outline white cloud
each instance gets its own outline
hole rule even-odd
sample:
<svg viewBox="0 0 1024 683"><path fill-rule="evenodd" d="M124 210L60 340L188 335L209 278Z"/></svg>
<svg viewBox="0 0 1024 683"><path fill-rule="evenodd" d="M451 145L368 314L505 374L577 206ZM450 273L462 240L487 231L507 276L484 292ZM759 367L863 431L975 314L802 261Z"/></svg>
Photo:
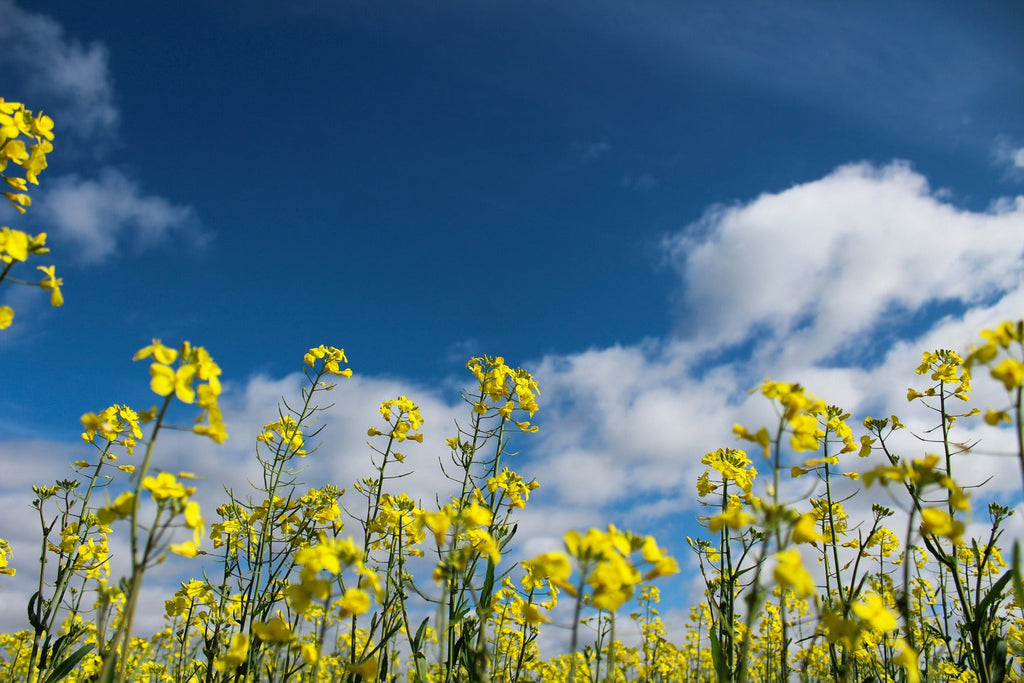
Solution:
<svg viewBox="0 0 1024 683"><path fill-rule="evenodd" d="M21 99L33 111L43 110L54 118L57 138L51 158L74 159L76 148L84 149L86 157L102 157L117 139L120 120L107 48L98 41L86 44L66 35L63 27L52 18L20 9L9 0L0 0L0 42L5 48L0 54L0 67L11 76L9 90L0 94L7 99ZM28 220L78 247L77 257L84 262L97 262L125 246L141 251L163 242L174 233L197 246L203 242L193 210L156 194L145 194L136 182L109 165L90 170L89 177L73 174L55 178L44 174Z"/></svg>
<svg viewBox="0 0 1024 683"><path fill-rule="evenodd" d="M41 199L34 208L33 219L55 232L58 240L70 242L78 248L77 257L84 262L97 262L125 246L138 250L149 248L166 240L174 233L187 238L198 245L203 241L192 207L174 204L161 196L145 193L136 182L115 169L106 168L93 180L73 175L56 178L45 184Z"/></svg>
<svg viewBox="0 0 1024 683"><path fill-rule="evenodd" d="M859 163L841 168L822 179L740 205L710 209L701 222L664 241L666 250L680 272L689 312L680 325L687 335L546 358L535 367L543 395L539 444L531 450L529 469L543 484L535 494L537 506L564 507L577 523L616 523L646 534L660 529L677 538L699 507L694 486L703 454L723 446L743 447L731 433L734 424L771 429L777 419L766 399L746 393L765 377L802 383L819 396L854 413L851 423L858 430L863 417L900 414L910 429L893 443L908 457L919 457L935 448L914 438L935 426L932 413L906 401L907 386L922 386L914 372L923 351L938 348L967 349L981 329L1021 316L1024 306L1020 234L1024 234L1024 204L1010 200L991 212L968 212L935 195L924 178L902 163L881 168ZM989 480L981 497L1017 497L1022 486L1007 430L958 425L960 441L982 440L963 470L971 484ZM974 406L1002 406L1006 399L1000 387L984 376L977 377ZM936 302L955 302L954 314L914 318L917 327L901 327L896 311L911 315ZM870 363L844 353L853 343L869 348ZM851 504L856 510L887 494L877 491ZM865 468L869 462L853 459L850 468ZM683 553L686 547L672 541L672 551Z"/></svg>
<svg viewBox="0 0 1024 683"><path fill-rule="evenodd" d="M121 116L114 102L114 88L109 66L109 55L105 46L96 42L85 44L66 36L63 27L50 17L31 13L19 8L10 0L0 0L0 14L5 18L0 24L0 43L5 46L0 61L6 72L23 91L27 106L34 110L43 109L55 117L58 135L69 132L94 144L107 145L115 136ZM3 93L9 100L12 93Z"/></svg>
<svg viewBox="0 0 1024 683"><path fill-rule="evenodd" d="M995 162L1006 169L1009 177L1019 179L1021 178L1024 171L1024 146L1019 146L1013 143L1009 137L1000 135L997 139L992 152L992 156Z"/></svg>
<svg viewBox="0 0 1024 683"><path fill-rule="evenodd" d="M608 142L601 140L596 141L574 141L571 146L572 156L581 163L588 163L596 160L611 150L611 146Z"/></svg>
<svg viewBox="0 0 1024 683"><path fill-rule="evenodd" d="M702 221L664 242L685 283L686 325L706 346L737 344L758 335L758 346L767 353L819 361L862 339L894 311L915 311L927 304L953 300L973 306L1021 284L1024 210L1019 203L988 214L961 210L932 193L925 178L902 162L880 167L862 163L842 167L824 178L775 194L766 194L745 205L711 210Z"/></svg>
<svg viewBox="0 0 1024 683"><path fill-rule="evenodd" d="M810 391L853 412L855 429L866 414L899 414L911 429L894 443L906 457L919 457L935 447L913 438L934 426L931 412L906 400L906 388L923 380L913 374L922 350L945 347L962 349L977 339L977 331L1024 312L1019 234L1024 226L1024 206L1010 201L1001 212L965 212L931 192L925 179L903 164L876 168L864 164L845 167L820 180L744 204L710 211L703 220L665 243L687 285L706 299L693 298L692 335L542 358L526 365L541 384L540 434L516 436L512 446L525 452L508 464L541 484L520 516L517 556L528 556L560 546L563 530L611 524L654 535L688 567L685 535L699 533L691 520L700 512L694 486L704 452L736 444L732 425L771 426L777 418L764 398L746 393L764 376L804 383ZM326 396L335 406L322 416L324 447L307 458L300 480L310 486L329 481L351 489L351 483L371 474L365 429L379 422L378 404L385 399L406 393L420 404L426 419L424 444L409 444L407 464L416 474L391 483L428 505L453 485L437 471L437 458L448 458L443 441L467 410L456 395L394 379L355 376ZM228 388L223 405L232 439L220 446L186 433L164 433L157 461L203 474L199 496L206 510L223 501L221 482L243 494L259 473L251 456L258 427L276 417L279 398L296 396L301 377L297 374L279 378L256 376ZM1015 448L1009 431L966 425L956 440L981 440L976 453L958 459L971 484L993 477L978 497L974 522L984 522L983 504L992 496L1019 497L1021 478L1016 460L1002 456ZM959 301L958 313L927 320L877 345L873 363L850 363L834 353L886 323L893 305L914 312L936 296ZM979 372L974 403L981 408L1006 402L1003 391ZM16 525L19 572L31 565L29 516L24 513ZM865 514L873 501L889 502L888 493L878 486L846 504L852 515ZM0 625L22 623L24 603L0 603ZM746 341L742 358L709 356L720 344ZM23 444L10 443L0 455L16 463ZM25 510L24 501L9 493L4 509ZM782 493L806 499L803 481ZM692 592L685 576L676 579L677 592ZM24 493L28 472L9 485ZM864 468L869 462L851 458L850 468ZM730 316L707 308L711 305L729 307Z"/></svg>
<svg viewBox="0 0 1024 683"><path fill-rule="evenodd" d="M367 441L367 427L383 425L378 407L383 400L405 394L416 400L424 416L424 443L407 442L399 449L407 455L406 462L388 467L391 475L415 471L413 475L385 482L386 492L406 492L425 507L433 507L438 495L443 506L457 485L440 473L438 459L448 462L449 452L443 441L455 433L454 419L467 417L468 408L457 394L443 398L430 389L399 380L357 377L340 381L332 392L319 394L320 404L330 409L317 414L316 426L325 429L313 443L322 443L320 448L294 464L306 468L296 476L299 493L331 482L348 490L342 503L357 516L363 501L351 485L375 474ZM159 470L190 471L200 475L195 497L200 503L208 524L214 519L214 509L226 500L225 487L242 500L263 498L249 483L262 481L262 471L253 454L260 427L278 418L281 399L299 406L302 375L295 373L279 378L256 375L242 382L226 383L221 403L230 438L222 445L182 430L163 430L155 449L153 467ZM24 628L25 602L33 590L33 576L38 577L38 554L32 551L39 543L38 513L31 509L31 486L74 476L69 464L77 459L95 457L90 446L25 439L0 443L0 461L10 464L0 487L0 504L9 513L0 535L13 546L16 577L5 581L4 599L0 600L0 633ZM155 605L172 594L183 577L198 575L200 563L171 556L166 563L148 574L145 589ZM160 614L140 614L139 632L150 632L160 626ZM194 411L177 405L170 423L190 426ZM361 541L358 525L346 516L347 531ZM118 544L125 534L123 527L116 528L111 543ZM123 562L127 549L120 543L118 562ZM184 530L175 541L188 537ZM134 459L122 456L123 463Z"/></svg>
<svg viewBox="0 0 1024 683"><path fill-rule="evenodd" d="M624 188L648 191L656 189L659 185L659 181L657 177L649 173L628 173L623 176L621 183Z"/></svg>

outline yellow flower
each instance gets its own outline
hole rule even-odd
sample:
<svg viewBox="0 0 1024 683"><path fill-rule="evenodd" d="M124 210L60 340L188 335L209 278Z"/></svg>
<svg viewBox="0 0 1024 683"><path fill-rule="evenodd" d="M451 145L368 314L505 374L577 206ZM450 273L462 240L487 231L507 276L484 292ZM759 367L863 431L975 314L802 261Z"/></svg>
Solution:
<svg viewBox="0 0 1024 683"><path fill-rule="evenodd" d="M814 451L818 449L820 444L820 439L825 436L824 431L819 428L818 420L814 415L808 414L798 414L790 422L793 429L793 435L791 441L791 446L794 451Z"/></svg>
<svg viewBox="0 0 1024 683"><path fill-rule="evenodd" d="M53 150L52 146L48 141L43 141L38 144L32 145L29 151L29 158L20 164L25 171L26 180L34 184L38 184L37 175L44 170L47 166L46 154Z"/></svg>
<svg viewBox="0 0 1024 683"><path fill-rule="evenodd" d="M369 657L362 661L348 667L348 672L361 676L363 681L371 681L376 680L379 669L379 665L376 659Z"/></svg>
<svg viewBox="0 0 1024 683"><path fill-rule="evenodd" d="M301 644L300 653L303 660L307 665L314 665L319 659L319 651L316 643L309 642Z"/></svg>
<svg viewBox="0 0 1024 683"><path fill-rule="evenodd" d="M820 541L824 541L825 537L818 531L817 524L817 517L811 513L804 513L797 521L793 529L792 540L796 543L814 543Z"/></svg>
<svg viewBox="0 0 1024 683"><path fill-rule="evenodd" d="M14 312L11 307L4 305L0 307L0 329L6 329L12 324L14 317Z"/></svg>
<svg viewBox="0 0 1024 683"><path fill-rule="evenodd" d="M15 576L16 570L8 566L12 555L12 551L8 541L0 538L0 574L11 576Z"/></svg>
<svg viewBox="0 0 1024 683"><path fill-rule="evenodd" d="M215 658L214 665L217 671L224 672L229 672L233 671L244 663L247 659L249 646L249 635L242 633L235 633L232 637L231 644L227 652L223 656Z"/></svg>
<svg viewBox="0 0 1024 683"><path fill-rule="evenodd" d="M723 448L704 455L701 462L720 473L723 481L734 481L745 491L750 491L757 472L744 451L739 449Z"/></svg>
<svg viewBox="0 0 1024 683"><path fill-rule="evenodd" d="M523 617L527 624L535 626L541 623L549 623L551 620L549 616L540 612L536 606L531 603L524 603L522 609Z"/></svg>
<svg viewBox="0 0 1024 683"><path fill-rule="evenodd" d="M55 266L38 266L37 269L43 272L44 276L39 285L43 290L51 292L51 305L54 307L59 307L63 305L64 301L60 288L63 284L63 279L55 277Z"/></svg>
<svg viewBox="0 0 1024 683"><path fill-rule="evenodd" d="M829 642L842 644L851 650L856 648L862 637L862 629L856 621L851 619L845 619L837 613L830 610L823 613L821 617L821 622L824 627L825 635Z"/></svg>
<svg viewBox="0 0 1024 683"><path fill-rule="evenodd" d="M718 488L717 484L711 482L709 477L710 471L706 469L697 480L697 492L699 498L703 498L713 492Z"/></svg>
<svg viewBox="0 0 1024 683"><path fill-rule="evenodd" d="M150 368L151 376L151 390L159 396L167 396L174 393L178 399L184 403L189 404L195 400L195 391L192 386L196 373L197 368L191 364L179 366L176 371L169 366L158 363L153 363Z"/></svg>
<svg viewBox="0 0 1024 683"><path fill-rule="evenodd" d="M633 592L633 586L641 582L641 576L638 570L625 558L619 555L611 555L597 564L587 578L588 584L594 589L591 599L592 604L599 609L615 611L631 597Z"/></svg>
<svg viewBox="0 0 1024 683"><path fill-rule="evenodd" d="M1001 362L990 370L990 373L993 378L1002 382L1008 392L1019 387L1024 383L1024 363L1014 358L1006 358Z"/></svg>
<svg viewBox="0 0 1024 683"><path fill-rule="evenodd" d="M901 666L906 670L908 683L920 683L920 670L917 663L918 659L918 653L912 648L901 638L897 640L900 647L899 652L893 657L893 661Z"/></svg>
<svg viewBox="0 0 1024 683"><path fill-rule="evenodd" d="M451 525L450 511L447 505L442 510L435 512L420 511L416 521L418 528L422 529L424 526L429 529L434 533L436 542L438 546L442 545L446 534Z"/></svg>
<svg viewBox="0 0 1024 683"><path fill-rule="evenodd" d="M997 426L1002 423L1011 423L1011 418L1008 412L1004 410L1002 411L997 411L990 408L987 411L983 419L988 424L992 426Z"/></svg>
<svg viewBox="0 0 1024 683"><path fill-rule="evenodd" d="M98 520L101 525L109 525L112 521L126 517L131 513L134 504L135 494L130 491L126 491L118 496L113 503L98 510L97 513Z"/></svg>
<svg viewBox="0 0 1024 683"><path fill-rule="evenodd" d="M28 195L23 193L5 192L4 195L9 201L13 207L21 213L26 213L26 207L31 206L31 199Z"/></svg>
<svg viewBox="0 0 1024 683"><path fill-rule="evenodd" d="M190 501L186 503L184 510L185 522L186 527L194 530L194 543L198 544L202 535L205 530L204 521L201 515L200 507L198 503L194 501Z"/></svg>
<svg viewBox="0 0 1024 683"><path fill-rule="evenodd" d="M662 576L670 576L679 573L680 569L677 561L673 557L666 555L661 555L655 560L647 560L653 563L653 567L644 574L643 578L645 581Z"/></svg>
<svg viewBox="0 0 1024 683"><path fill-rule="evenodd" d="M302 614L306 612L313 598L321 600L325 600L330 593L330 585L327 581L319 579L303 579L301 584L291 584L286 590L286 594L292 606L298 614Z"/></svg>
<svg viewBox="0 0 1024 683"><path fill-rule="evenodd" d="M359 615L364 614L370 610L371 603L369 594L364 590L357 588L348 588L345 593L334 605L340 610L340 617L344 619L353 615Z"/></svg>
<svg viewBox="0 0 1024 683"><path fill-rule="evenodd" d="M920 528L922 534L928 534L950 538L953 542L959 544L965 529L963 522L954 519L944 510L937 508L925 508L921 510L922 521Z"/></svg>
<svg viewBox="0 0 1024 683"><path fill-rule="evenodd" d="M885 633L896 629L898 624L896 615L889 610L880 596L875 593L868 593L859 601L852 605L852 609L857 616L875 630L881 633Z"/></svg>
<svg viewBox="0 0 1024 683"><path fill-rule="evenodd" d="M152 493L154 500L159 502L167 499L184 500L194 492L195 488L187 488L181 485L173 474L166 472L161 472L156 477L148 476L142 479L142 487Z"/></svg>
<svg viewBox="0 0 1024 683"><path fill-rule="evenodd" d="M734 509L730 508L712 517L708 522L708 530L713 533L719 533L723 527L727 526L731 529L736 530L740 530L753 523L756 519L754 516L741 509Z"/></svg>
<svg viewBox="0 0 1024 683"><path fill-rule="evenodd" d="M480 505L474 501L471 505L463 509L460 514L463 521L468 529L484 526L489 526L493 520L493 516L490 510Z"/></svg>
<svg viewBox="0 0 1024 683"><path fill-rule="evenodd" d="M341 563L338 555L326 542L317 545L304 547L297 551L295 557L295 563L303 566L302 573L303 577L312 577L322 570L326 570L331 574L336 575L341 572Z"/></svg>
<svg viewBox="0 0 1024 683"><path fill-rule="evenodd" d="M253 634L263 642L278 643L286 643L291 641L293 637L291 625L283 619L282 614L278 614L267 622L259 621L255 621L252 626Z"/></svg>
<svg viewBox="0 0 1024 683"><path fill-rule="evenodd" d="M31 126L31 134L37 138L41 137L52 141L54 138L53 128L55 123L52 118L40 112L34 117Z"/></svg>
<svg viewBox="0 0 1024 683"><path fill-rule="evenodd" d="M30 156L23 140L9 139L6 144L2 149L2 155L0 155L0 164L4 164L0 168L1 171L6 165L6 160L10 160L20 164Z"/></svg>
<svg viewBox="0 0 1024 683"><path fill-rule="evenodd" d="M132 360L135 361L152 356L156 362L166 365L174 362L178 356L178 351L165 346L159 340L154 339L151 345L137 351L134 355Z"/></svg>
<svg viewBox="0 0 1024 683"><path fill-rule="evenodd" d="M790 588L800 597L811 597L816 591L816 586L813 579L803 565L799 551L795 549L787 549L776 554L776 565L774 569L774 578L779 585Z"/></svg>
<svg viewBox="0 0 1024 683"><path fill-rule="evenodd" d="M557 551L550 551L522 563L527 572L522 581L524 588L530 590L539 587L541 580L546 579L553 585L566 591L571 595L576 596L576 590L569 582L572 570L570 559L565 553Z"/></svg>
<svg viewBox="0 0 1024 683"><path fill-rule="evenodd" d="M480 555L487 555L494 564L497 564L501 558L500 551L497 542L491 534L485 528L474 528L465 532L463 536L472 548Z"/></svg>
<svg viewBox="0 0 1024 683"><path fill-rule="evenodd" d="M755 433L751 433L745 426L736 423L733 428L734 433L738 438L751 441L760 445L764 453L766 459L770 457L770 446L771 438L766 428L762 427Z"/></svg>
<svg viewBox="0 0 1024 683"><path fill-rule="evenodd" d="M320 345L319 347L311 348L304 356L304 361L308 366L313 367L317 359L325 359L323 367L324 372L335 375L345 377L351 377L353 373L351 369L341 369L339 364L348 362L344 349L339 349L335 347L331 346Z"/></svg>
<svg viewBox="0 0 1024 683"><path fill-rule="evenodd" d="M170 552L189 558L195 558L200 552L195 542L191 540L189 540L179 544L171 544L169 547Z"/></svg>
<svg viewBox="0 0 1024 683"><path fill-rule="evenodd" d="M28 234L18 230L13 230L7 226L0 229L0 261L7 263L14 261L24 261L28 259L30 241Z"/></svg>

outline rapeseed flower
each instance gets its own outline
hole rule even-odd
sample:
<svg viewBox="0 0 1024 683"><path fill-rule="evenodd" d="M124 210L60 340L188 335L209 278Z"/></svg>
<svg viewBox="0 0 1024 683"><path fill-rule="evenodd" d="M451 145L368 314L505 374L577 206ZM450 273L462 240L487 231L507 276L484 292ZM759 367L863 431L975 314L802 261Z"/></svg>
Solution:
<svg viewBox="0 0 1024 683"><path fill-rule="evenodd" d="M798 597L811 597L816 591L815 582L804 566L798 550L794 549L788 549L776 553L776 564L773 571L776 582L781 586L792 589Z"/></svg>

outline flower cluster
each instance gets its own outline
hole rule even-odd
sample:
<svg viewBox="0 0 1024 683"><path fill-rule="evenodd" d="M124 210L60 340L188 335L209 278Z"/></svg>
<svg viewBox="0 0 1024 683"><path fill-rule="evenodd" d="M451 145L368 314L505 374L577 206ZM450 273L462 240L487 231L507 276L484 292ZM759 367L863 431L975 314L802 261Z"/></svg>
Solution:
<svg viewBox="0 0 1024 683"><path fill-rule="evenodd" d="M388 437L400 443L407 439L421 443L423 442L423 434L418 431L424 422L418 406L406 396L400 396L396 398L383 401L380 406L379 412L391 428L387 433ZM368 430L368 436L378 436L382 434L381 430L373 427Z"/></svg>
<svg viewBox="0 0 1024 683"><path fill-rule="evenodd" d="M38 175L47 165L46 154L52 151L53 120L41 112L35 114L20 103L6 101L0 97L0 177L11 189L4 192L4 196L17 211L24 214L31 203L27 183L38 184ZM40 233L34 236L7 226L0 226L0 283L7 278L16 283L37 286L50 294L51 306L58 307L63 304L62 279L55 275L55 266L36 266L44 275L38 282L28 282L7 277L15 264L27 261L30 256L47 254L46 233ZM14 311L10 306L4 305L0 307L0 330L8 327L13 323ZM7 173L10 164L18 165L24 172L23 176Z"/></svg>
<svg viewBox="0 0 1024 683"><path fill-rule="evenodd" d="M124 447L128 455L132 455L137 442L143 438L141 424L152 419L153 415L146 413L141 415L126 405L118 405L114 404L105 409L98 414L90 412L82 415L80 419L85 431L80 435L85 442L101 447L96 441L97 437L105 441L107 446L116 443ZM111 455L107 452L107 458L114 459Z"/></svg>
<svg viewBox="0 0 1024 683"><path fill-rule="evenodd" d="M523 563L527 571L523 585L529 589L537 586L542 579L574 596L584 583L591 588L587 597L590 604L599 609L614 612L632 597L636 587L646 580L678 573L678 563L660 547L652 536L637 536L610 525L606 531L591 527L584 535L572 529L564 535L565 552L548 552ZM570 583L571 569L570 556L577 562L581 576L579 588ZM643 575L630 557L638 550L643 560L652 567Z"/></svg>
<svg viewBox="0 0 1024 683"><path fill-rule="evenodd" d="M289 586L287 592L290 604L300 614L308 610L312 599L327 601L330 595L333 578L325 578L324 573L329 577L337 577L344 568L355 565L361 573L367 571L362 563L362 551L357 548L351 539L340 540L323 537L319 543L301 548L295 553L294 562L300 569L299 582ZM355 614L365 613L370 608L370 596L360 588L348 588L337 604L343 618Z"/></svg>
<svg viewBox="0 0 1024 683"><path fill-rule="evenodd" d="M1013 322L1006 321L993 329L985 329L979 334L985 341L983 345L972 348L965 362L965 367L969 368L977 364L990 366L990 376L1002 384L1008 394L1016 394L1018 403L1024 382L1024 321ZM989 407L984 417L985 422L993 426L1012 422L1011 412L1009 408L994 409Z"/></svg>
<svg viewBox="0 0 1024 683"><path fill-rule="evenodd" d="M344 350L331 346L321 345L310 349L304 356L304 363L310 368L314 368L318 360L322 360L323 364L322 368L324 373L347 378L352 376L352 370L349 368L340 368L341 363L349 363Z"/></svg>
<svg viewBox="0 0 1024 683"><path fill-rule="evenodd" d="M152 392L169 400L172 394L184 404L197 403L203 412L195 419L194 432L206 436L218 443L226 441L227 433L218 401L221 390L220 376L221 370L204 347L192 347L186 340L178 351L165 346L159 341L154 339L152 344L141 349L134 355L133 360L152 358L154 362L150 365L151 385Z"/></svg>
<svg viewBox="0 0 1024 683"><path fill-rule="evenodd" d="M512 419L513 411L517 408L527 413L531 419L538 408L536 397L540 392L537 384L530 373L520 368L512 368L506 364L502 356L484 356L471 358L466 365L480 384L479 394L473 399L473 408L476 413L482 416L495 413L505 419ZM514 422L523 432L534 432L539 429L527 420L518 420Z"/></svg>
<svg viewBox="0 0 1024 683"><path fill-rule="evenodd" d="M26 193L27 189L26 183L38 184L38 174L47 167L46 155L54 149L51 142L54 138L52 118L40 112L35 114L20 103L6 101L0 97L0 171L5 182L17 192L8 191L3 194L15 208L23 214L32 201ZM10 162L16 164L24 170L24 177L12 176L5 173ZM24 137L32 141L31 145L26 148Z"/></svg>

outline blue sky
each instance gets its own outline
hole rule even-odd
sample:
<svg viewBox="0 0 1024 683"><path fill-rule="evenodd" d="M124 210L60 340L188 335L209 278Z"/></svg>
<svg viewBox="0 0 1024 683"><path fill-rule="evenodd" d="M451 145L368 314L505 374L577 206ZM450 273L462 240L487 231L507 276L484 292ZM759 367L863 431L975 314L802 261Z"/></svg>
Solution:
<svg viewBox="0 0 1024 683"><path fill-rule="evenodd" d="M64 464L80 454L78 416L116 402L149 405L146 370L129 359L152 338L205 345L224 369L231 438L224 447L169 442L169 457L229 481L251 451L256 427L276 416L276 400L297 391L296 371L305 348L324 343L346 348L358 377L337 397L322 461L309 474L348 483L364 468L362 437L380 401L402 392L423 403L434 453L449 433L468 356L495 353L534 371L541 384L540 436L521 442L520 472L540 479L527 550L558 542L551 518L567 527L610 522L660 534L681 557L696 507L693 486L702 453L732 442L731 424L765 418L765 408L745 393L766 376L797 381L857 414L899 412L921 349L966 346L980 328L1024 312L1024 125L1021 118L1024 10L1016 3L862 3L490 2L98 3L0 1L1 96L50 113L57 122L55 149L27 216L0 207L3 224L49 232L67 304L53 311L39 293L5 286L0 295L19 315L1 339L0 454L17 473L4 486L5 510L22 506L28 483L65 474ZM425 474L417 489L425 496L438 481Z"/></svg>

